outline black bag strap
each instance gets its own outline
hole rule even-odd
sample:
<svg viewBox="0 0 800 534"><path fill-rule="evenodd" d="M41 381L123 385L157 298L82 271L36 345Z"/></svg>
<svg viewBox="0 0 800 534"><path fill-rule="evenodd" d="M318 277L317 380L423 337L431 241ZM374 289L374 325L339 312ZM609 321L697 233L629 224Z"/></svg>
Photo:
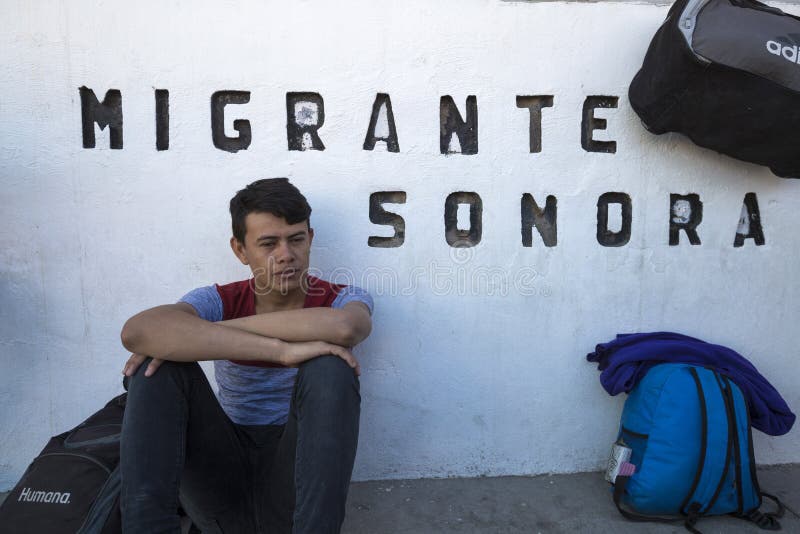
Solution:
<svg viewBox="0 0 800 534"><path fill-rule="evenodd" d="M794 510L794 509L782 502L780 502L780 504L783 508L783 509L788 511L797 518L800 519L800 514ZM777 500L777 498L771 495L761 492L761 496L766 496L771 499L773 500ZM777 512L776 513L780 512L780 510Z"/></svg>
<svg viewBox="0 0 800 534"><path fill-rule="evenodd" d="M627 519L638 522L654 522L671 524L676 523L683 522L686 529L694 534L703 534L694 527L700 517L700 505L695 503L690 507L686 517L667 517L652 515L640 514L624 509L622 505L622 498L625 492L625 489L631 477L618 475L615 480L614 485L613 500L620 514Z"/></svg>
<svg viewBox="0 0 800 534"><path fill-rule="evenodd" d="M781 526L775 517L770 514L761 513L757 508L751 511L740 516L742 518L753 523L761 529L766 530L780 530Z"/></svg>
<svg viewBox="0 0 800 534"><path fill-rule="evenodd" d="M788 507L777 497L771 494L765 492L761 492L760 495L769 499L776 503L778 508L775 512L771 512L767 514L776 518L782 518L785 512ZM798 515L794 512L791 512L796 515Z"/></svg>
<svg viewBox="0 0 800 534"><path fill-rule="evenodd" d="M83 524L76 534L95 534L100 533L113 512L115 506L119 507L119 500L121 489L121 474L119 466L112 471L106 482L100 490L91 507Z"/></svg>
<svg viewBox="0 0 800 534"><path fill-rule="evenodd" d="M761 512L758 508L737 516L753 523L760 528L766 530L780 530L781 526L778 521L784 514L787 507L775 496L764 492L760 492L761 497L765 497L775 502L777 506L777 511L767 513Z"/></svg>

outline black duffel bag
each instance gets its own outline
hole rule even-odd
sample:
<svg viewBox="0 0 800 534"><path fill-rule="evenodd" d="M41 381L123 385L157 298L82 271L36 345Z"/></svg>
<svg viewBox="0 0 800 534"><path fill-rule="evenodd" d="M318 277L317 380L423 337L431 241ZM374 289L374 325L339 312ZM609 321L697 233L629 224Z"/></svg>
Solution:
<svg viewBox="0 0 800 534"><path fill-rule="evenodd" d="M0 533L71 534L108 534L121 532L120 509L119 442L127 393L108 401L106 406L72 430L53 437L33 461L0 507Z"/></svg>
<svg viewBox="0 0 800 534"><path fill-rule="evenodd" d="M678 0L671 8L666 19L652 40L641 68L634 78L629 89L630 103L648 130L654 133L678 132L686 135L697 144L742 160L767 166L777 175L783 177L800 177L800 33L800 19L754 0Z"/></svg>

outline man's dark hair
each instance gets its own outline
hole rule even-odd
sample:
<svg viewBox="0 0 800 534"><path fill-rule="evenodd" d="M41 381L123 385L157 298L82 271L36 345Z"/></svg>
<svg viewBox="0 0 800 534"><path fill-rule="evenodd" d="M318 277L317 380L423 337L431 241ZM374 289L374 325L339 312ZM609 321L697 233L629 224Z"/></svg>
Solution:
<svg viewBox="0 0 800 534"><path fill-rule="evenodd" d="M244 243L246 230L245 219L248 214L263 212L285 219L288 224L295 224L305 221L310 221L311 208L306 199L295 186L291 184L287 178L269 178L255 181L236 193L230 202L230 209L233 235L239 241Z"/></svg>

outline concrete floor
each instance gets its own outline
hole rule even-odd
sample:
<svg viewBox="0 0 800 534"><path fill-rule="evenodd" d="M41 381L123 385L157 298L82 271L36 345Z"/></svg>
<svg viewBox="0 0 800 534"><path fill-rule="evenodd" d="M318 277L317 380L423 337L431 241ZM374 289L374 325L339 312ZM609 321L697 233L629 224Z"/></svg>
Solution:
<svg viewBox="0 0 800 534"><path fill-rule="evenodd" d="M343 529L343 534L368 534L527 533L596 533L600 534L685 533L682 525L663 525L651 523L632 523L621 517L612 502L608 484L604 481L601 473L581 473L569 475L459 479L433 479L363 482L353 483L349 494L347 516ZM776 495L795 511L800 512L800 464L759 468L759 480L762 490ZM702 519L697 527L705 534L761 533L757 526L738 519L726 516ZM788 510L781 522L785 533L800 533L800 518ZM0 494L1 503L6 494Z"/></svg>
<svg viewBox="0 0 800 534"><path fill-rule="evenodd" d="M353 483L349 495L347 516L343 530L345 534L410 533L535 533L686 533L682 525L663 525L652 523L633 523L623 518L614 506L609 489L601 473L581 473L569 475L464 479L385 481ZM800 464L759 469L759 480L762 490L777 496L793 509L800 512ZM697 526L705 534L759 532L758 527L744 521L728 516L704 519ZM800 532L800 519L789 511L782 520L783 532Z"/></svg>

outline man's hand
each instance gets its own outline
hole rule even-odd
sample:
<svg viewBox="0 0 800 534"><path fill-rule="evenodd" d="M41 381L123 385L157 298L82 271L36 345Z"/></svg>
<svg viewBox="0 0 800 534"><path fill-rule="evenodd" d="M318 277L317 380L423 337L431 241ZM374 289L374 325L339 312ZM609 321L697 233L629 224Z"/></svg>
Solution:
<svg viewBox="0 0 800 534"><path fill-rule="evenodd" d="M320 341L314 341L310 342L298 342L286 343L286 349L281 357L281 363L288 367L294 367L308 360L324 355L332 354L341 358L354 370L357 376L360 375L360 367L358 362L350 350L342 346Z"/></svg>
<svg viewBox="0 0 800 534"><path fill-rule="evenodd" d="M122 374L128 377L133 376L142 363L148 358L148 356L137 354L131 354L123 369ZM152 376L158 369L164 360L153 358L146 368L145 373L146 377Z"/></svg>

